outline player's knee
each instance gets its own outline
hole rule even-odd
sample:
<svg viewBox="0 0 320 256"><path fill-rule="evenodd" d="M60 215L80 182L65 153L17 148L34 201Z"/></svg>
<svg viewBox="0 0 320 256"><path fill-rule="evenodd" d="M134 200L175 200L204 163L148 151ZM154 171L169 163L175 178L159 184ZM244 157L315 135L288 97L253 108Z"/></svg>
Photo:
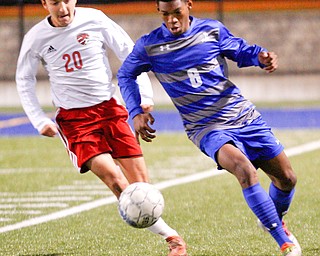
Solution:
<svg viewBox="0 0 320 256"><path fill-rule="evenodd" d="M234 174L237 178L242 188L246 188L258 182L258 176L256 170L251 164L247 162L240 163L242 164L237 165L234 171Z"/></svg>
<svg viewBox="0 0 320 256"><path fill-rule="evenodd" d="M287 171L285 175L281 181L280 180L282 190L284 190L288 191L293 189L296 185L297 181L297 177L293 170L290 170L288 173Z"/></svg>

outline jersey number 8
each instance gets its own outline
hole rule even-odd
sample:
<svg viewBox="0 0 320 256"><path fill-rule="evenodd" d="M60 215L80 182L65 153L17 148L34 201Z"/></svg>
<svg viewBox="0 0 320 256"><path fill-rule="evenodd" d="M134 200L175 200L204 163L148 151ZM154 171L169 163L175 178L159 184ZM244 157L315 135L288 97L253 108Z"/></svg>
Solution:
<svg viewBox="0 0 320 256"><path fill-rule="evenodd" d="M187 70L187 73L192 86L192 87L197 88L201 86L202 84L203 83L199 73L197 69L195 68L191 68Z"/></svg>

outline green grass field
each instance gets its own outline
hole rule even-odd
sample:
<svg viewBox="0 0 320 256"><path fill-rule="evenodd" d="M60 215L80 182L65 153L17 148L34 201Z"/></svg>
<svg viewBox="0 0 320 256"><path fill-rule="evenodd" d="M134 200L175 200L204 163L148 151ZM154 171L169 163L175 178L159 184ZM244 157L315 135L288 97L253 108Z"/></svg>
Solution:
<svg viewBox="0 0 320 256"><path fill-rule="evenodd" d="M73 167L59 139L35 137L17 138L0 138L0 231L13 224L32 220L106 197L112 195L107 188L92 174L79 175ZM235 178L228 174L224 174L197 181L168 188L162 191L166 201L163 218L184 237L188 244L189 256L246 256L257 255L261 256L280 255L276 244L270 236L256 227L256 219L244 202L240 187ZM40 224L0 233L0 255L32 255L36 256L81 255L154 256L167 255L167 245L162 239L146 230L140 230L129 227L118 216L116 203L114 203ZM286 219L290 229L294 232L302 247L304 256L320 255L320 197L319 193L320 181L319 169L320 163L320 149L290 157L299 179L294 202ZM142 143L145 156L153 183L174 179L215 168L215 164L205 156L180 132L170 134L158 134L158 138L151 144ZM320 130L304 130L294 131L276 130L275 133L287 149L320 139ZM267 189L269 181L263 173L259 171L262 185Z"/></svg>

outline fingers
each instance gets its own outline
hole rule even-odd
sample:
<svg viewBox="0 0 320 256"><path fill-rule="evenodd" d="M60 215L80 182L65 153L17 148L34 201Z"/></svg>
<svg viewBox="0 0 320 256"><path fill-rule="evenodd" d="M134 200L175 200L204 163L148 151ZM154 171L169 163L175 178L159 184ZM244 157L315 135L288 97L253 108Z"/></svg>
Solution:
<svg viewBox="0 0 320 256"><path fill-rule="evenodd" d="M259 62L263 64L265 66L264 68L267 72L268 73L274 72L278 67L278 56L273 52L260 52L258 56L259 60Z"/></svg>
<svg viewBox="0 0 320 256"><path fill-rule="evenodd" d="M142 113L144 114L140 114L134 117L133 122L134 120L134 128L136 135L136 137L139 144L139 135L144 141L149 142L150 142L156 137L154 133L157 131L151 127L150 128L149 122L151 125L153 124L155 120L151 114L149 113Z"/></svg>
<svg viewBox="0 0 320 256"><path fill-rule="evenodd" d="M143 134L141 133L140 135L143 140L147 142L152 142L152 141L156 136L153 134L147 133L149 134Z"/></svg>
<svg viewBox="0 0 320 256"><path fill-rule="evenodd" d="M154 133L157 131L153 129L148 125L147 125L143 127L142 127L137 131L135 132L139 134L137 135L140 135L141 139L142 139L147 142L151 142L156 136Z"/></svg>
<svg viewBox="0 0 320 256"><path fill-rule="evenodd" d="M148 114L148 119L151 125L153 125L155 120L151 113ZM150 128L151 128L151 127L150 126Z"/></svg>
<svg viewBox="0 0 320 256"><path fill-rule="evenodd" d="M53 124L49 124L45 125L43 129L40 132L41 135L49 137L54 137L58 132L57 127Z"/></svg>

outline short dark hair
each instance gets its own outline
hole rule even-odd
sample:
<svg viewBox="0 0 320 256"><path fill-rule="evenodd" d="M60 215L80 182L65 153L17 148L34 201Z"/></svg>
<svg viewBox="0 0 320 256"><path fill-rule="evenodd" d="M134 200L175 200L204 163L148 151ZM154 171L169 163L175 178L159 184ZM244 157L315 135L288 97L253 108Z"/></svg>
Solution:
<svg viewBox="0 0 320 256"><path fill-rule="evenodd" d="M159 2L170 2L175 0L156 0L156 3L159 4ZM186 2L189 0L180 0Z"/></svg>

